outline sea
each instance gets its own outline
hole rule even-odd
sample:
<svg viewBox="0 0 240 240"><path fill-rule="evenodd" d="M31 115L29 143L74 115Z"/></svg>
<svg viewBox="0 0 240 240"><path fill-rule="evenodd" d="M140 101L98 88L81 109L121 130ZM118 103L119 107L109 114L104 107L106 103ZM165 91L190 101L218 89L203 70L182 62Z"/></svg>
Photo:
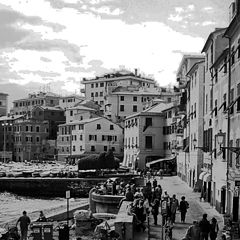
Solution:
<svg viewBox="0 0 240 240"><path fill-rule="evenodd" d="M17 221L17 219L21 216L23 211L25 210L31 216L36 216L38 215L40 210L42 210L45 214L47 218L48 214L49 213L54 213L54 210L64 209L66 205L66 199L64 198L37 198L31 197L21 196L7 192L3 192L1 193L0 194L0 226L3 226L5 223ZM70 205L85 203L87 202L87 199L78 199L76 204L76 200L72 199L70 199Z"/></svg>

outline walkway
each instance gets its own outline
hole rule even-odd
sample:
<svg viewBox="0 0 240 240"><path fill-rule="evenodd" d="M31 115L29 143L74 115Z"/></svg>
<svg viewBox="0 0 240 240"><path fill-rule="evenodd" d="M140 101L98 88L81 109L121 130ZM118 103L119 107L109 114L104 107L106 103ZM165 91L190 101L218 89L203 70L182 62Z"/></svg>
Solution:
<svg viewBox="0 0 240 240"><path fill-rule="evenodd" d="M162 185L163 191L166 190L171 197L174 193L180 201L181 196L185 196L187 201L189 202L190 207L187 214L186 219L186 223L180 223L180 214L178 211L176 218L176 223L173 230L173 240L180 240L184 237L186 232L188 228L194 220L200 220L203 213L207 213L209 221L214 216L217 220L221 230L223 226L223 219L222 215L217 212L215 208L211 207L209 203L200 202L200 194L193 192L192 188L188 187L186 183L182 181L179 177L175 176L173 177L163 177L163 179L157 178L158 184ZM155 226L153 223L153 219L150 213L150 240L157 240L161 239L161 227L160 225L161 221L161 217L159 214L158 219L159 225ZM147 228L144 233L138 233L135 239L140 240L148 240Z"/></svg>

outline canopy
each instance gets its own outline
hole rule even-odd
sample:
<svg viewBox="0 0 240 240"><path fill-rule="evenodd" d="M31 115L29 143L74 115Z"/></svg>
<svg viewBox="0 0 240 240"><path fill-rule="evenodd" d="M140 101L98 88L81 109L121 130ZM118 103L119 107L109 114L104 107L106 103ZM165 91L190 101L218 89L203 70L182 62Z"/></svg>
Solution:
<svg viewBox="0 0 240 240"><path fill-rule="evenodd" d="M203 181L208 182L212 181L211 180L211 174L208 173L203 176Z"/></svg>
<svg viewBox="0 0 240 240"><path fill-rule="evenodd" d="M175 159L176 158L175 154L174 156L172 156L168 158L164 158L155 160L148 163L146 163L146 167L150 167L150 166L160 162L166 161L170 161Z"/></svg>
<svg viewBox="0 0 240 240"><path fill-rule="evenodd" d="M204 175L208 173L206 172L204 172L204 171L200 173L199 178L201 180L203 180Z"/></svg>

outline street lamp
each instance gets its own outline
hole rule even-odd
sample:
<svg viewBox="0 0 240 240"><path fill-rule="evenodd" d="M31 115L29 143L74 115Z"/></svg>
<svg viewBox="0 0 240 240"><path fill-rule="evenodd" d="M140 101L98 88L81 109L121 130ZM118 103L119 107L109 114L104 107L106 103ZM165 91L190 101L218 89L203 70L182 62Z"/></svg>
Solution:
<svg viewBox="0 0 240 240"><path fill-rule="evenodd" d="M197 146L197 139L194 138L192 141L193 143L194 149L200 149L204 152L208 152L208 148L206 147Z"/></svg>

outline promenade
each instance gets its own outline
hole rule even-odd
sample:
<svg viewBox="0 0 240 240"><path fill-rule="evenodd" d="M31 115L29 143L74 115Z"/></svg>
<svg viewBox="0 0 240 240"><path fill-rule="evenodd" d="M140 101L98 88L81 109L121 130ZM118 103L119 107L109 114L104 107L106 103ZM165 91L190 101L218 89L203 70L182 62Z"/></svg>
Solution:
<svg viewBox="0 0 240 240"><path fill-rule="evenodd" d="M156 178L158 182L162 187L164 192L166 190L171 197L174 193L180 201L182 196L185 196L187 201L189 202L190 207L188 210L186 217L186 223L180 223L180 214L178 211L176 217L176 222L173 229L173 240L180 240L184 237L188 227L192 224L193 220L201 220L203 213L207 213L209 221L214 216L217 220L221 230L223 226L223 219L222 215L217 212L213 207L211 207L209 203L204 202L200 202L200 193L196 193L184 182L177 176L172 177L164 177L161 179L158 177ZM141 240L157 240L161 239L161 222L162 222L160 213L158 216L158 224L156 227L153 223L153 218L150 213L150 230L146 229L144 233L137 233L134 239ZM218 239L221 239L219 233ZM149 230L149 235L148 233Z"/></svg>

